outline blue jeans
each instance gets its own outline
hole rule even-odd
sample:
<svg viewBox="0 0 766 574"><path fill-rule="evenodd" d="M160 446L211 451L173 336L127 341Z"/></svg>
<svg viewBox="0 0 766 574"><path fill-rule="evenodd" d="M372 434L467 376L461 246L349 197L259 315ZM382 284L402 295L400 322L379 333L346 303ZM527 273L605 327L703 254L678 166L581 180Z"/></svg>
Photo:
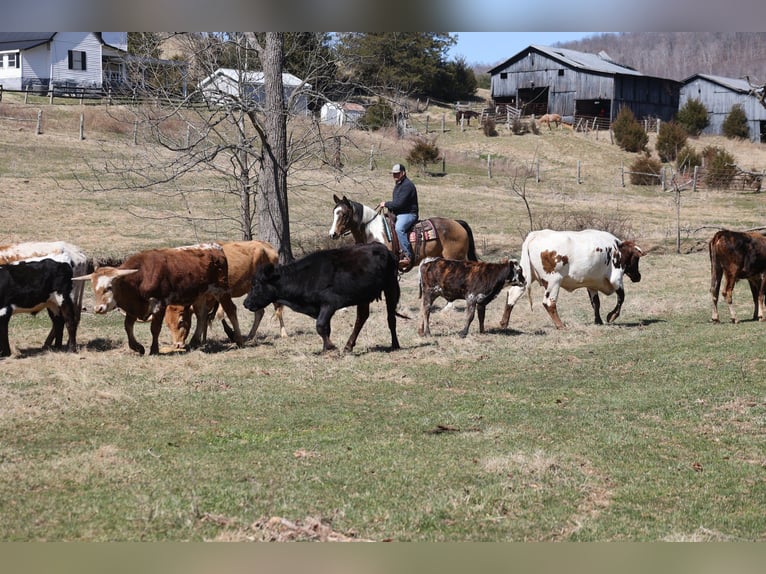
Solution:
<svg viewBox="0 0 766 574"><path fill-rule="evenodd" d="M395 230L398 237L401 249L410 260L414 260L410 244L407 236L410 230L417 220L417 215L408 213L397 215L396 219Z"/></svg>

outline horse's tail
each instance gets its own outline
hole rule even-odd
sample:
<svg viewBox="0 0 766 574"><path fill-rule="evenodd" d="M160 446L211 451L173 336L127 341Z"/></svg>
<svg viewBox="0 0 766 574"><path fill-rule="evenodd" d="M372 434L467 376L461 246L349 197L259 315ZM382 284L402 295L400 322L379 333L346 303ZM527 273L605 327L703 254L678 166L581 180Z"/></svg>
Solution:
<svg viewBox="0 0 766 574"><path fill-rule="evenodd" d="M456 220L465 230L468 236L469 244L467 258L470 261L479 261L478 257L476 253L475 243L472 231L468 223L463 220Z"/></svg>

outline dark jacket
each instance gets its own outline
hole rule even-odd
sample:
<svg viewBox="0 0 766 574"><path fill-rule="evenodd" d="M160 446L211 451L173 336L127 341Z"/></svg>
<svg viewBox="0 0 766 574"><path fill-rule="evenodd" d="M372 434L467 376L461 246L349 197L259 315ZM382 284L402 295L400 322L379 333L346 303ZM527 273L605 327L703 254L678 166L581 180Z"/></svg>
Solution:
<svg viewBox="0 0 766 574"><path fill-rule="evenodd" d="M417 192L415 185L405 176L400 181L395 184L391 201L385 202L385 206L388 210L397 215L402 214L411 213L417 216L419 211Z"/></svg>

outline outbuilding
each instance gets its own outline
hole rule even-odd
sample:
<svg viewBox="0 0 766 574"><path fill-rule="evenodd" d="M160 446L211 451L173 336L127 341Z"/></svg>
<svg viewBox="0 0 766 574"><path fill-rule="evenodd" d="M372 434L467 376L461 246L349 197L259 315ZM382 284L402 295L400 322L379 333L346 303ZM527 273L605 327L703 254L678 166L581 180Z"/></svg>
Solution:
<svg viewBox="0 0 766 574"><path fill-rule="evenodd" d="M703 130L702 134L715 135L721 135L724 121L735 105L740 105L744 112L747 119L751 141L762 143L766 142L766 109L752 92L751 86L746 79L733 78L704 74L696 74L684 80L681 87L679 104L682 108L690 100L696 99L705 107L708 112L709 125Z"/></svg>
<svg viewBox="0 0 766 574"><path fill-rule="evenodd" d="M257 104L263 104L265 97L264 72L258 71L242 71L230 68L219 68L199 83L199 88L206 100L214 104L222 104L227 100L227 96L231 96L235 101L251 99ZM284 97L292 112L299 115L308 115L308 93L312 86L290 73L284 72L282 76Z"/></svg>
<svg viewBox="0 0 766 574"><path fill-rule="evenodd" d="M556 113L565 118L583 117L598 118L608 125L616 116L622 106L628 106L638 119L653 117L667 121L673 118L678 109L680 83L669 79L647 76L628 66L615 62L604 52L593 54L566 49L535 45L530 46L490 70L492 100L497 105L510 105L522 110L523 115L534 114Z"/></svg>
<svg viewBox="0 0 766 574"><path fill-rule="evenodd" d="M320 121L325 124L341 126L346 125L355 125L358 120L365 114L365 108L360 104L348 102L327 102L321 107L320 114Z"/></svg>

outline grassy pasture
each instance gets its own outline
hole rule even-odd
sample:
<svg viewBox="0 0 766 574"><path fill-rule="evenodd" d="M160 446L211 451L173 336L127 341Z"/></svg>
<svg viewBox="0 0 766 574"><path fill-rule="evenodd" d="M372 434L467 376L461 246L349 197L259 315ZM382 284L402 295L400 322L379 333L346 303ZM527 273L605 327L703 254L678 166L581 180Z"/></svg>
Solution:
<svg viewBox="0 0 766 574"><path fill-rule="evenodd" d="M39 351L50 324L46 317L16 316L9 325L14 356L0 362L0 540L253 540L554 541L763 540L766 536L765 361L759 341L764 326L753 321L749 290L742 284L734 292L740 324L710 324L709 265L704 243L714 232L701 226L724 225L740 229L764 223L762 195L727 191L683 192L681 213L682 254L675 254L675 207L669 192L619 185L619 166L632 160L601 135L542 130L540 135L484 137L478 129L451 130L436 139L449 157L445 176L412 175L421 195L421 214L460 217L472 224L482 258L516 255L527 228L525 206L511 191L513 167L538 159L545 166L541 183L525 182L534 217L552 225L573 218L618 217L648 254L641 262L642 283L626 285L626 302L617 324L596 328L585 292L562 293L559 310L569 329L557 331L540 305L541 288L534 288L532 310L524 299L514 311L509 332L498 330L502 300L488 306L489 333L479 336L476 321L466 339L456 337L464 319L462 305L432 313L432 338L417 337L418 296L415 273L403 276L399 335L403 350L391 354L383 304L375 304L353 354L320 354L321 342L310 319L286 310L287 340L267 314L257 344L238 349L224 342L223 330L216 324L204 350L141 358L128 350L120 316L83 314L76 355ZM145 218L147 212L189 211L196 214L236 208L224 194L91 191L89 165L145 152L116 131L96 121L86 140L53 130L36 137L26 128L6 131L0 153L4 212L0 242L66 239L97 255L126 254L149 247L236 238L230 224ZM338 182L321 168L296 173L290 199L296 251L326 246L333 191L370 205L390 195L389 165L405 156L408 143L383 134L356 134L357 148L345 148L348 179ZM705 138L694 145L726 145L742 165L764 166L763 146ZM333 341L342 346L352 329L354 311L338 312L333 322ZM499 158L492 180L486 176L486 154ZM378 169L370 172L366 157L374 147ZM138 325L138 340L149 342L148 325ZM201 186L215 187L214 176L201 173ZM582 163L582 184L573 177L577 159ZM250 314L240 309L242 323L249 327ZM615 297L604 297L604 315Z"/></svg>

